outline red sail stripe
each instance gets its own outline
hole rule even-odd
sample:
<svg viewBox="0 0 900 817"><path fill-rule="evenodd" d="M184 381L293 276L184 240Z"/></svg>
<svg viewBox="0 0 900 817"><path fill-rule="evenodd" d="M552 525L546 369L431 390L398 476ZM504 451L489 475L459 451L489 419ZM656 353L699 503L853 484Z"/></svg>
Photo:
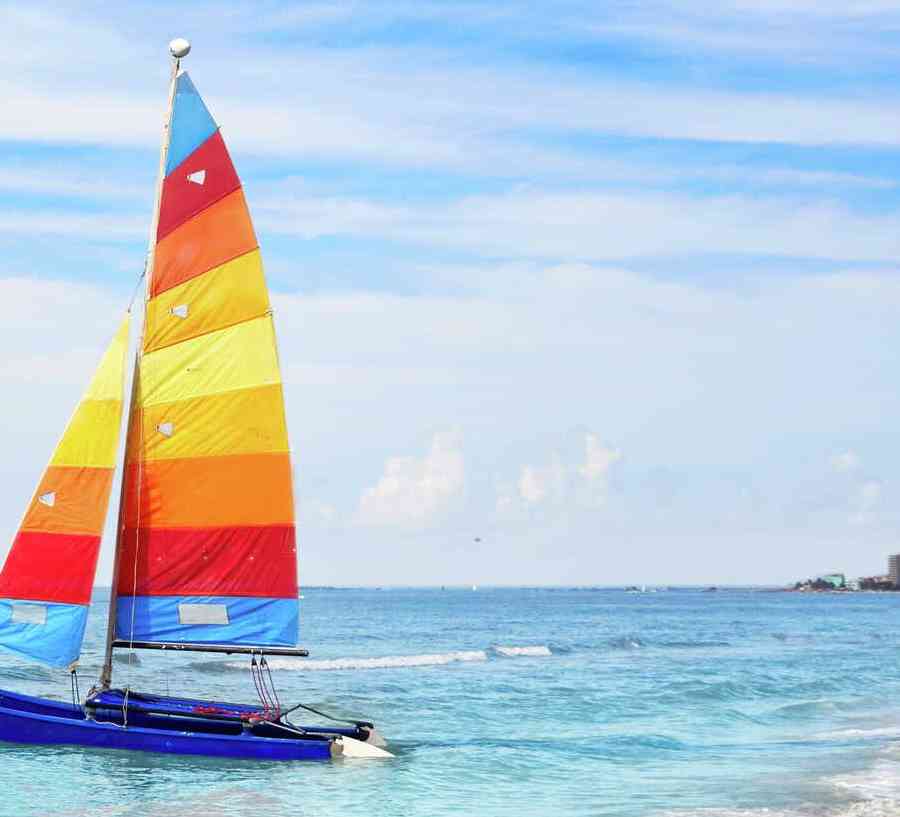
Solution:
<svg viewBox="0 0 900 817"><path fill-rule="evenodd" d="M121 595L201 595L295 598L297 590L295 531L292 525L280 526L216 528L141 529L137 538L133 528L125 529L120 546L120 572L117 592ZM135 573L135 553L137 553L137 569Z"/></svg>
<svg viewBox="0 0 900 817"><path fill-rule="evenodd" d="M177 227L212 204L241 186L240 182L221 136L218 131L203 143L166 177L162 191L157 240L161 239ZM202 172L205 177L190 181L189 176Z"/></svg>
<svg viewBox="0 0 900 817"><path fill-rule="evenodd" d="M89 604L100 541L100 535L37 532L21 531L16 537L0 576L0 597L71 604Z"/></svg>

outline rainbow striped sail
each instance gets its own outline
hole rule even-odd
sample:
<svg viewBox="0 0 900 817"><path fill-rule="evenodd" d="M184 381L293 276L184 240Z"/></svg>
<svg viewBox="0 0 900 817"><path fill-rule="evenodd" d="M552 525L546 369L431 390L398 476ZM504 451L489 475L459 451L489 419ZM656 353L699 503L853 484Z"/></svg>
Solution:
<svg viewBox="0 0 900 817"><path fill-rule="evenodd" d="M70 421L40 481L15 538L0 575L0 646L17 654L55 666L66 666L76 661L80 652L119 445L129 321L127 315L104 355L87 390Z"/></svg>
<svg viewBox="0 0 900 817"><path fill-rule="evenodd" d="M217 127L186 72L176 77L155 238L148 271L144 334L138 356L125 459L125 487L117 552L115 637L122 641L292 647L297 641L298 601L292 476L281 381L273 322L258 245L240 182Z"/></svg>

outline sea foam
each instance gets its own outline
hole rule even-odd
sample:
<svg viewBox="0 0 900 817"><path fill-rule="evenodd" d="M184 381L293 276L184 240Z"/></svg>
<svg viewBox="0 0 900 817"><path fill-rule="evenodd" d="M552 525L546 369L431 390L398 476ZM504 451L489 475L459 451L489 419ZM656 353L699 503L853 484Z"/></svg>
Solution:
<svg viewBox="0 0 900 817"><path fill-rule="evenodd" d="M900 763L898 763L898 751L894 746L890 746L880 753L880 757L869 767L858 771L830 777L829 782L838 789L850 792L869 801L877 803L887 803L900 804ZM900 814L899 809L891 814Z"/></svg>
<svg viewBox="0 0 900 817"><path fill-rule="evenodd" d="M493 651L498 654L503 656L510 657L522 656L539 657L552 656L551 650L546 645L539 645L537 646L497 646L493 647Z"/></svg>

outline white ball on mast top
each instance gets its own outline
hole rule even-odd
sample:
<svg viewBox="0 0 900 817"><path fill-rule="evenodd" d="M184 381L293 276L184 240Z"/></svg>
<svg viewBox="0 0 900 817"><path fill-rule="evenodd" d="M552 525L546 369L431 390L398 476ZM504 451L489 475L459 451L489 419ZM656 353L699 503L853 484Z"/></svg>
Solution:
<svg viewBox="0 0 900 817"><path fill-rule="evenodd" d="M170 53L175 59L180 59L188 55L191 49L191 45L188 40L181 38L175 38L169 44L169 49Z"/></svg>

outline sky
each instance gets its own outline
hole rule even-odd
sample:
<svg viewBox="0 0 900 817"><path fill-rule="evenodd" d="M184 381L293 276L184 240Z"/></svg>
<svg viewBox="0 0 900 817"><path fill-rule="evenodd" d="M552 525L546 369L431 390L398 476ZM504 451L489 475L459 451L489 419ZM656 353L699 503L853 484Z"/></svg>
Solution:
<svg viewBox="0 0 900 817"><path fill-rule="evenodd" d="M183 35L194 45L185 65L218 123L246 188L273 294L296 475L301 582L308 584L677 584L782 583L837 570L853 576L884 573L888 554L900 550L900 90L900 0L681 0L511 2L370 0L366 2L144 3L5 4L0 67L0 375L0 541L9 542L53 446L131 296L145 256L166 98L169 39ZM106 537L98 581L109 582L112 542Z"/></svg>

